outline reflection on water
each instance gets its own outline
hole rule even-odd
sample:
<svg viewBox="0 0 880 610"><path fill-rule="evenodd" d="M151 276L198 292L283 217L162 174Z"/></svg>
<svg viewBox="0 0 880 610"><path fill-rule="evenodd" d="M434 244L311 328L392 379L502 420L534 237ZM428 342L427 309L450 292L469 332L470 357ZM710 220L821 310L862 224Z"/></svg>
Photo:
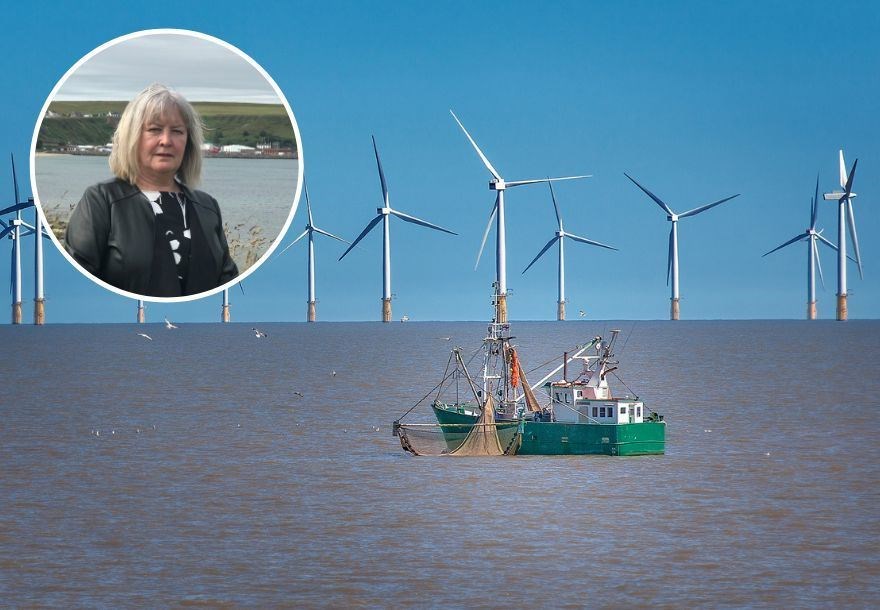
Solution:
<svg viewBox="0 0 880 610"><path fill-rule="evenodd" d="M7 370L0 412L0 597L10 606L232 605L239 606L589 606L876 607L880 600L876 541L880 535L880 398L876 364L880 359L880 322L714 322L520 323L513 326L525 368L530 368L612 327L622 327L621 377L668 422L667 455L638 458L577 457L415 458L402 453L389 425L439 381L451 346L477 347L485 328L479 323L265 325L269 338L256 340L247 325L184 325L174 332L152 324L148 343L129 325L0 328Z"/></svg>

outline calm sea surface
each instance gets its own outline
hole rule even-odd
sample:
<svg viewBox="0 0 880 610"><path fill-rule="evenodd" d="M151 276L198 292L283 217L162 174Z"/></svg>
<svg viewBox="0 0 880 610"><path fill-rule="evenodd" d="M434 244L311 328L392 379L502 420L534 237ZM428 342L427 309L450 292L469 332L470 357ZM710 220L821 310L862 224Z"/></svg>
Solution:
<svg viewBox="0 0 880 610"><path fill-rule="evenodd" d="M294 200L297 184L298 160L284 159L253 160L249 159L205 158L203 165L202 184L198 187L213 196L219 202L232 252L240 271L247 269L249 260L254 261L265 252L280 232L290 213ZM87 187L112 177L107 157L64 155L38 155L36 159L35 168L38 196L50 221L54 218L62 219L65 225L73 209Z"/></svg>
<svg viewBox="0 0 880 610"><path fill-rule="evenodd" d="M170 332L160 325L0 326L4 379L0 410L0 606L173 606L580 607L878 607L880 598L880 321L820 322L725 322L517 323L513 328L527 369L617 325L621 329L621 378L668 422L666 456L628 457L416 458L403 453L389 425L440 380L451 346L477 347L485 331L483 323L336 323L263 325L269 338L256 340L248 325L192 324Z"/></svg>

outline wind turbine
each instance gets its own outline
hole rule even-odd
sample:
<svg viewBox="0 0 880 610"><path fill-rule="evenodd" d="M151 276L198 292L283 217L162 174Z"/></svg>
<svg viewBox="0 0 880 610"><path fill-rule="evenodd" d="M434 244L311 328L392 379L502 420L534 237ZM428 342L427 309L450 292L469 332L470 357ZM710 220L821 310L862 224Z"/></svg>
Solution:
<svg viewBox="0 0 880 610"><path fill-rule="evenodd" d="M504 193L507 188L528 184L586 178L591 176L585 175L512 181L505 181L498 171L492 165L452 110L449 111L462 130L484 164L492 176L488 184L488 189L496 191L496 198L492 208L477 258L477 266L479 261L494 218L496 222L496 266L495 321L501 323L508 322L506 299L507 294L506 273L506 237L505 224Z"/></svg>
<svg viewBox="0 0 880 610"><path fill-rule="evenodd" d="M308 235L308 299L307 322L315 322L316 318L315 280L314 276L315 272L314 257L314 232L345 243L349 243L348 241L314 226L307 185L304 182L304 188L307 206L308 221L304 231L277 255L280 256L301 239Z"/></svg>
<svg viewBox="0 0 880 610"><path fill-rule="evenodd" d="M137 323L141 324L145 323L145 304L144 300L139 299L137 302Z"/></svg>
<svg viewBox="0 0 880 610"><path fill-rule="evenodd" d="M50 239L42 224L42 220L32 197L22 202L20 198L14 161L14 156L10 154L11 158L15 203L0 211L1 216L15 211L16 217L8 223L0 220L0 239L8 235L12 242L11 272L10 277L12 296L12 324L21 324L22 315L21 308L21 240L25 237L35 235L35 277L34 324L41 325L45 322L43 286L43 258L41 238ZM35 223L33 227L22 219L22 211L28 208L33 208L35 213ZM21 227L25 229L24 234Z"/></svg>
<svg viewBox="0 0 880 610"><path fill-rule="evenodd" d="M815 194L811 201L811 207L810 224L808 229L763 255L766 256L791 244L800 241L808 242L807 273L807 293L808 297L807 308L807 320L815 320L817 316L815 285L815 271L817 267L820 279L824 288L824 281L817 243L818 240L835 250L839 250L835 245L821 235L821 231L816 232L816 225L818 213L818 201L819 179L817 174Z"/></svg>
<svg viewBox="0 0 880 610"><path fill-rule="evenodd" d="M225 288L222 292L221 321L221 323L230 323L231 321L230 303L229 294L229 289ZM238 282L238 285L243 295L244 293L242 282Z"/></svg>
<svg viewBox="0 0 880 610"><path fill-rule="evenodd" d="M667 269L667 284L669 284L670 274L672 278L671 293L671 303L670 320L679 320L680 309L679 304L679 272L678 249L678 237L677 224L680 219L696 215L725 202L739 196L739 194L734 195L712 203L695 208L677 215L668 205L640 184L625 172L625 176L629 179L663 209L667 214L667 220L672 223L669 238L669 243Z"/></svg>
<svg viewBox="0 0 880 610"><path fill-rule="evenodd" d="M522 272L524 274L554 243L558 243L558 284L557 321L565 321L565 279L564 256L564 238L567 237L577 242L583 243L613 250L618 250L611 246L566 232L563 227L563 223L551 182L548 183L558 224L558 229L555 235L534 258Z"/></svg>
<svg viewBox="0 0 880 610"><path fill-rule="evenodd" d="M854 163L848 177L842 148L839 153L840 186L844 190L824 194L824 200L829 201L837 200L839 204L838 213L838 281L837 306L837 320L842 321L847 319L846 234L846 225L848 224L851 238L853 242L855 261L858 267L860 279L862 278L862 269L857 235L853 211L852 201L857 195L852 192L852 187L858 159Z"/></svg>
<svg viewBox="0 0 880 610"><path fill-rule="evenodd" d="M395 210L390 207L389 194L376 143L374 136L372 140L381 184L383 199L383 207L377 209L377 215L369 222L365 228L338 260L342 260L376 225L382 222L383 226L383 277L382 322L391 322L391 271L390 248L390 216L394 215L402 220L454 235L458 235L452 231Z"/></svg>

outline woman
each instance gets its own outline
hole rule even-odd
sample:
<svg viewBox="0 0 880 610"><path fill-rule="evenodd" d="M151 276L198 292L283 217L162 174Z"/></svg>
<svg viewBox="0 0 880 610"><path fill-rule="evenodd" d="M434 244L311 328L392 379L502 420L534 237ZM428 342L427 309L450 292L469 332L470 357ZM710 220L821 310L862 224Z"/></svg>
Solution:
<svg viewBox="0 0 880 610"><path fill-rule="evenodd" d="M65 237L65 248L84 269L109 284L139 295L162 297L193 295L216 288L237 276L238 270L230 255L217 201L208 194L191 188L199 182L201 171L202 126L199 116L186 99L163 85L155 84L143 90L125 108L113 137L113 148L109 161L115 179L90 186L72 213Z"/></svg>

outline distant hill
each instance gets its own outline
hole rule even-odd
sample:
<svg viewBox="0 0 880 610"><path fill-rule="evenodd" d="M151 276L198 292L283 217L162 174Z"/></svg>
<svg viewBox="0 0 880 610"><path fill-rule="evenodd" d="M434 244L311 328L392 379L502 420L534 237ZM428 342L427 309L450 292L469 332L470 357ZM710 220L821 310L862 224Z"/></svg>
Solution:
<svg viewBox="0 0 880 610"><path fill-rule="evenodd" d="M257 104L214 102L194 102L193 106L199 112L206 127L205 140L216 145L237 144L252 146L264 142L278 142L281 147L297 148L292 127L284 106L279 104ZM37 143L37 151L55 150L70 145L92 145L99 146L110 143L121 113L128 102L122 101L57 101L51 103L41 125Z"/></svg>

